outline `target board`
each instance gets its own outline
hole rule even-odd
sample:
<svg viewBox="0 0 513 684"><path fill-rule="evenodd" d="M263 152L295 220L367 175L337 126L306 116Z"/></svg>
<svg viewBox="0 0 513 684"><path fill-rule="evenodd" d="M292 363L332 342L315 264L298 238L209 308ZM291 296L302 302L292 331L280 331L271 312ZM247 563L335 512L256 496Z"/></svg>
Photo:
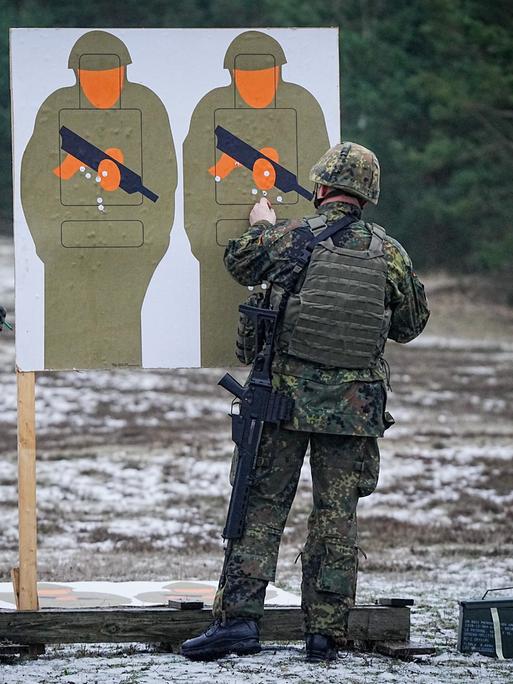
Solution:
<svg viewBox="0 0 513 684"><path fill-rule="evenodd" d="M102 30L74 29L11 29L11 45L17 334L16 359L20 371L67 369L156 368L238 365L233 349L239 305L249 294L223 268L225 246L248 230L248 213L255 202L267 196L280 220L312 214L310 168L325 150L340 140L338 29L108 29Z"/></svg>

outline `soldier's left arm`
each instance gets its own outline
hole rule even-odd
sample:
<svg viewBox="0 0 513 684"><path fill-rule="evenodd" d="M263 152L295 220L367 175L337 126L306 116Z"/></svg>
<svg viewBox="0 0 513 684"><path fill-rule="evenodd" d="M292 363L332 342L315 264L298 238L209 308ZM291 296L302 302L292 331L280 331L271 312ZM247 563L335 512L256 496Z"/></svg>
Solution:
<svg viewBox="0 0 513 684"><path fill-rule="evenodd" d="M401 245L394 240L387 238L386 252L389 264L389 273L387 279L388 294L392 311L391 324L388 337L400 343L406 343L417 337L425 329L430 313L424 287L413 268L410 257Z"/></svg>

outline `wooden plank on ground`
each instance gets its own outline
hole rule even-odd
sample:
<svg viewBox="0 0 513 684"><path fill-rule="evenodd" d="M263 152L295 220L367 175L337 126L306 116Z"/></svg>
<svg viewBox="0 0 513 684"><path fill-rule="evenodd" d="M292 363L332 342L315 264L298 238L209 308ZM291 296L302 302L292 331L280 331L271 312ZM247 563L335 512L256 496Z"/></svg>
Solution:
<svg viewBox="0 0 513 684"><path fill-rule="evenodd" d="M204 607L204 602L199 600L183 599L169 599L168 602L168 607L179 610L202 610Z"/></svg>
<svg viewBox="0 0 513 684"><path fill-rule="evenodd" d="M29 645L9 644L5 644L0 642L0 658L5 657L11 657L15 656L29 653Z"/></svg>
<svg viewBox="0 0 513 684"><path fill-rule="evenodd" d="M24 611L0 610L0 639L8 639L26 644L44 643L119 642L166 643L175 644L200 633L212 622L211 609L194 611L174 610L166 606L149 607L79 608L75 609L47 608L37 611ZM410 612L408 608L387 608L380 606L358 606L350 610L348 639L382 641L394 640L407 641L409 637L409 622ZM302 611L297 607L268 607L265 612L261 627L262 640L281 641L302 640L304 633Z"/></svg>
<svg viewBox="0 0 513 684"><path fill-rule="evenodd" d="M348 623L348 640L357 640L386 641L391 640L409 641L410 636L410 609L406 607L388 607L375 605L358 607L350 611Z"/></svg>
<svg viewBox="0 0 513 684"><path fill-rule="evenodd" d="M383 598L379 598L374 602L378 605L393 607L414 606L414 599L408 598L381 597Z"/></svg>
<svg viewBox="0 0 513 684"><path fill-rule="evenodd" d="M408 658L423 655L432 655L436 653L436 649L430 645L422 643L407 641L402 642L400 641L378 641L370 643L369 645L372 650L385 655L398 658Z"/></svg>

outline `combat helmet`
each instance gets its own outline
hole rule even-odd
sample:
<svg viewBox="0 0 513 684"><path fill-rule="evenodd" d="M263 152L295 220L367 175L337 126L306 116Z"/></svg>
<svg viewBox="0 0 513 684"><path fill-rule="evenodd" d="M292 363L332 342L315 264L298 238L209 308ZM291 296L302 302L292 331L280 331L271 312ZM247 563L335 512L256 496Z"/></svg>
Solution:
<svg viewBox="0 0 513 684"><path fill-rule="evenodd" d="M235 68L243 70L251 70L263 68L267 68L270 66L281 66L287 62L283 49L276 39L265 33L251 30L240 34L229 44L224 60L224 68L231 70Z"/></svg>
<svg viewBox="0 0 513 684"><path fill-rule="evenodd" d="M351 142L342 142L329 149L313 167L310 172L310 180L316 183L340 189L376 205L378 201L380 189L380 169L378 159L372 151L358 144Z"/></svg>
<svg viewBox="0 0 513 684"><path fill-rule="evenodd" d="M94 30L83 34L75 43L70 52L68 63L68 68L75 70L81 68L100 70L111 69L113 65L120 66L126 65L132 63L131 57L127 48L123 41L112 34L104 31Z"/></svg>

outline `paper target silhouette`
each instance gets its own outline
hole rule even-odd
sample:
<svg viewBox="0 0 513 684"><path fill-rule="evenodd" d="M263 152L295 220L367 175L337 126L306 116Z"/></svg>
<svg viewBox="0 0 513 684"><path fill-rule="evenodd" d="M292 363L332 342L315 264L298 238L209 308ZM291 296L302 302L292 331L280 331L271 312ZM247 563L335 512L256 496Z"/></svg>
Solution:
<svg viewBox="0 0 513 684"><path fill-rule="evenodd" d="M184 207L185 225L193 252L200 264L201 365L234 365L236 361L233 350L239 305L248 294L247 290L236 284L225 271L223 263L224 250L230 239L238 237L248 229L248 216L251 205L265 195L274 206L279 220L313 213L313 206L309 201L313 187L308 177L311 167L330 145L323 113L315 97L303 87L283 80L282 69L287 60L279 42L268 34L257 31L244 31L232 41L225 55L224 68L229 70L232 80L231 85L211 90L197 105L193 113L188 134L183 146L184 168ZM280 180L280 168L297 180L296 186L284 190ZM231 154L220 149L220 139L232 141ZM244 150L251 163L236 159L237 151ZM260 154L256 158L246 152L248 148Z"/></svg>
<svg viewBox="0 0 513 684"><path fill-rule="evenodd" d="M81 36L71 50L68 66L76 74L76 85L58 90L49 96L39 109L32 136L24 152L21 169L21 199L27 223L45 270L44 363L46 369L140 366L142 362L141 327L141 309L148 286L156 267L168 247L174 214L174 195L177 183L176 157L167 111L157 95L145 86L130 82L126 73L131 57L125 44L118 37L103 31L90 31Z"/></svg>

